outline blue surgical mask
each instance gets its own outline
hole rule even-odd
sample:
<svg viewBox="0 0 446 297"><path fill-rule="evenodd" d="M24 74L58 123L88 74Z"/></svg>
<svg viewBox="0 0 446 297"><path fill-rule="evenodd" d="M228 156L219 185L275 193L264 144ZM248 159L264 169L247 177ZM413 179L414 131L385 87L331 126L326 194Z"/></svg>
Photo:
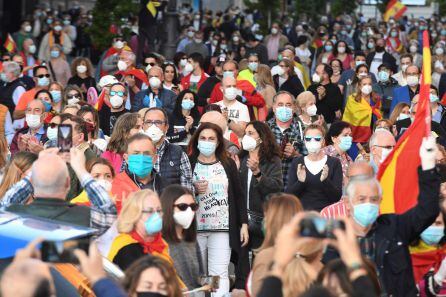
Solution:
<svg viewBox="0 0 446 297"><path fill-rule="evenodd" d="M231 71L224 71L223 74L223 78L229 77L234 78L234 73Z"/></svg>
<svg viewBox="0 0 446 297"><path fill-rule="evenodd" d="M442 226L430 226L421 233L420 236L423 241L429 245L437 245L444 236L444 227Z"/></svg>
<svg viewBox="0 0 446 297"><path fill-rule="evenodd" d="M0 75L0 79L4 82L8 83L9 81L6 75L6 73L2 72Z"/></svg>
<svg viewBox="0 0 446 297"><path fill-rule="evenodd" d="M47 112L51 111L52 107L51 103L49 103L45 101L43 101L45 108L45 112Z"/></svg>
<svg viewBox="0 0 446 297"><path fill-rule="evenodd" d="M281 122L287 122L292 119L293 115L293 112L291 108L290 107L282 106L277 108L276 109L276 118Z"/></svg>
<svg viewBox="0 0 446 297"><path fill-rule="evenodd" d="M61 91L55 90L51 91L50 92L51 96L52 94L53 102L55 103L59 103L61 101L62 97Z"/></svg>
<svg viewBox="0 0 446 297"><path fill-rule="evenodd" d="M441 31L441 35L446 36L446 29L442 29Z"/></svg>
<svg viewBox="0 0 446 297"><path fill-rule="evenodd" d="M153 160L151 156L147 155L137 154L133 154L135 155L130 155L129 154L127 163L128 165L128 170L135 175L140 178L144 178L151 174L153 167Z"/></svg>
<svg viewBox="0 0 446 297"><path fill-rule="evenodd" d="M333 48L333 46L331 45L325 45L325 51L327 52L331 52Z"/></svg>
<svg viewBox="0 0 446 297"><path fill-rule="evenodd" d="M194 101L185 99L183 101L182 99L181 107L186 110L191 110L195 105Z"/></svg>
<svg viewBox="0 0 446 297"><path fill-rule="evenodd" d="M51 57L54 58L58 58L60 54L61 53L57 50L54 50L50 52Z"/></svg>
<svg viewBox="0 0 446 297"><path fill-rule="evenodd" d="M352 144L352 137L350 136L344 136L340 138L339 148L343 151L345 152L349 150L351 148Z"/></svg>
<svg viewBox="0 0 446 297"><path fill-rule="evenodd" d="M438 96L434 94L430 94L430 102L435 102L439 101L439 97Z"/></svg>
<svg viewBox="0 0 446 297"><path fill-rule="evenodd" d="M43 87L48 86L50 82L50 79L47 77L41 77L43 78L38 78L38 83L37 81L38 86L42 86Z"/></svg>
<svg viewBox="0 0 446 297"><path fill-rule="evenodd" d="M376 45L372 42L369 42L367 45L368 49L373 49L375 46Z"/></svg>
<svg viewBox="0 0 446 297"><path fill-rule="evenodd" d="M199 142L198 140L198 149L202 155L208 157L215 153L215 152L217 145L215 142L207 141L200 140Z"/></svg>
<svg viewBox="0 0 446 297"><path fill-rule="evenodd" d="M378 204L370 203L362 203L353 206L353 217L356 222L363 227L365 227L369 226L375 222L379 214L379 206Z"/></svg>
<svg viewBox="0 0 446 297"><path fill-rule="evenodd" d="M379 80L382 82L386 82L388 81L390 76L388 72L386 71L379 71L378 76Z"/></svg>
<svg viewBox="0 0 446 297"><path fill-rule="evenodd" d="M162 217L158 212L154 212L144 223L147 234L152 235L161 232L163 222Z"/></svg>

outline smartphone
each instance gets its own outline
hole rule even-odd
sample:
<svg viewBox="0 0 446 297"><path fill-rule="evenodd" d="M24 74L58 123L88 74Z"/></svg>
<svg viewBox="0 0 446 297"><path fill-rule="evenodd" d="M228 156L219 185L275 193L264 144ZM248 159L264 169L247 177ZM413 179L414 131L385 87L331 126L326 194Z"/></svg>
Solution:
<svg viewBox="0 0 446 297"><path fill-rule="evenodd" d="M209 276L205 275L207 276L200 276L200 283L202 286L209 285L212 291L214 291L218 290L220 282L220 276Z"/></svg>
<svg viewBox="0 0 446 297"><path fill-rule="evenodd" d="M64 124L60 124L58 127L57 141L57 145L60 150L60 152L69 152L72 146L72 126L70 125Z"/></svg>
<svg viewBox="0 0 446 297"><path fill-rule="evenodd" d="M62 241L46 241L42 242L40 252L41 250L42 261L46 262L57 263L64 263L79 264L78 258L74 254L74 250L79 249L85 251L88 255L89 245L89 241L86 237L81 239L77 239Z"/></svg>
<svg viewBox="0 0 446 297"><path fill-rule="evenodd" d="M328 220L318 216L314 215L309 215L301 220L300 225L300 236L304 237L321 238L335 238L334 233L333 235L333 230L338 229L345 230L345 225L343 221L332 219Z"/></svg>

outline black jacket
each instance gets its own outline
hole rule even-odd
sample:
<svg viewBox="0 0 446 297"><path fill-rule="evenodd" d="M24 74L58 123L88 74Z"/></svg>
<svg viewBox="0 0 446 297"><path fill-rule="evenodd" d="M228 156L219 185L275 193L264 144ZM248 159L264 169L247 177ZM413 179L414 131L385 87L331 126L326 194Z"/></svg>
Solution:
<svg viewBox="0 0 446 297"><path fill-rule="evenodd" d="M305 90L300 80L297 75L291 76L289 76L287 80L279 87L279 75L274 75L273 78L276 90L277 91L287 91L293 95L295 97L296 97Z"/></svg>
<svg viewBox="0 0 446 297"><path fill-rule="evenodd" d="M411 209L400 215L392 214L388 214L380 215L372 228L367 235L367 237L373 237L375 244L375 263L380 276L380 280L385 290L388 295L406 297L417 296L417 290L413 276L412 265L408 245L419 237L422 232L434 222L439 213L439 194L440 182L439 175L436 169L432 170L424 171L419 170L419 187L418 204ZM324 257L326 260L334 257L336 254L333 250L329 249Z"/></svg>
<svg viewBox="0 0 446 297"><path fill-rule="evenodd" d="M439 85L439 94L440 102L446 92L446 73L442 73L444 74L441 74Z"/></svg>
<svg viewBox="0 0 446 297"><path fill-rule="evenodd" d="M241 245L240 238L240 229L243 224L248 224L248 218L247 214L246 201L243 197L239 174L235 163L232 159L228 159L228 163L226 164L222 163L222 167L223 166L228 179L228 194L229 216L229 224L230 228L229 232L230 242L231 249L238 255L240 254ZM194 159L191 159L192 172L194 172L195 166L198 160Z"/></svg>
<svg viewBox="0 0 446 297"><path fill-rule="evenodd" d="M396 63L396 59L390 54L388 52L384 52L383 59L381 60L383 60L381 64L386 64L390 65L391 69L393 73L397 73L398 71ZM366 63L370 68L373 61L376 52L371 52L367 55L366 59Z"/></svg>
<svg viewBox="0 0 446 297"><path fill-rule="evenodd" d="M198 98L197 103L196 101L197 106L206 107L208 103L207 104L207 99L209 99L214 88L217 84L221 82L221 79L216 76L209 76L203 83L197 92L197 96Z"/></svg>
<svg viewBox="0 0 446 297"><path fill-rule="evenodd" d="M309 86L308 91L312 92L316 99L317 114L323 115L324 119L326 123L332 123L335 119L335 111L341 111L343 106L343 96L338 86L332 83L329 83L325 85L317 84L313 84ZM326 95L322 98L319 98L319 93L318 95L317 88L321 86L325 88Z"/></svg>

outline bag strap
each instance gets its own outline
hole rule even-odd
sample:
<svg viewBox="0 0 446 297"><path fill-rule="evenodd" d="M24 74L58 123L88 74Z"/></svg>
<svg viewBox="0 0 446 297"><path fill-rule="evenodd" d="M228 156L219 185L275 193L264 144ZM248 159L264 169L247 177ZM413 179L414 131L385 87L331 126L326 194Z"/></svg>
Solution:
<svg viewBox="0 0 446 297"><path fill-rule="evenodd" d="M54 81L57 82L56 76L52 66L51 61L48 62L48 63L50 71Z"/></svg>

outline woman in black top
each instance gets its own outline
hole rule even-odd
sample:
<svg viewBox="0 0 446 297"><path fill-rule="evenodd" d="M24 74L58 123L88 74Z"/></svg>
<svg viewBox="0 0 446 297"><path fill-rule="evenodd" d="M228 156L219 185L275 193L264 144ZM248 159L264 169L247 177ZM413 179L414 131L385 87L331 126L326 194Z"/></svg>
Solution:
<svg viewBox="0 0 446 297"><path fill-rule="evenodd" d="M286 192L296 195L300 199L305 210L314 210L319 211L323 208L338 201L341 197L342 191L342 167L339 159L333 157L327 156L321 148L323 147L325 134L324 130L320 125L311 124L304 130L304 137L305 145L308 151L308 155L304 157L302 156L294 159L288 172L288 184Z"/></svg>
<svg viewBox="0 0 446 297"><path fill-rule="evenodd" d="M297 97L300 93L304 91L304 88L300 80L296 74L294 70L294 63L288 59L284 59L278 63L278 74L274 75L273 79L275 85L276 91L287 91L295 97Z"/></svg>
<svg viewBox="0 0 446 297"><path fill-rule="evenodd" d="M77 57L71 64L71 69L72 77L68 81L67 85L75 85L79 87L82 91L84 98L87 98L87 92L90 87L96 88L96 82L93 76L93 67L91 62L88 58L82 57Z"/></svg>
<svg viewBox="0 0 446 297"><path fill-rule="evenodd" d="M167 134L168 140L172 143L182 143L187 146L190 137L194 132L199 123L200 117L196 104L197 98L196 94L188 89L181 92L177 97L175 106L174 110L171 115L169 121L169 128Z"/></svg>

